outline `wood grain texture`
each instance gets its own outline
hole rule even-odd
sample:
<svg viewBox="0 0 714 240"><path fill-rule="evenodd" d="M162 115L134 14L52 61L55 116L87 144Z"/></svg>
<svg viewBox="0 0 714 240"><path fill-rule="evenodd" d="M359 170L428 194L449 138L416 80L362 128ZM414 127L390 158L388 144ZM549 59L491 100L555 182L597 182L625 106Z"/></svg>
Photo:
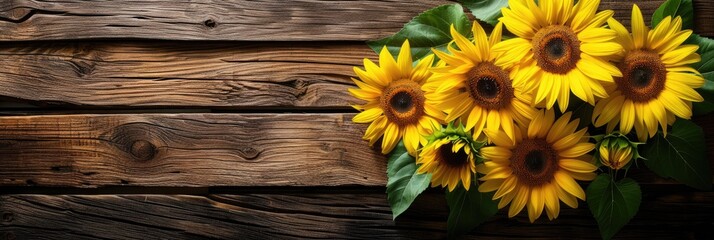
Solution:
<svg viewBox="0 0 714 240"><path fill-rule="evenodd" d="M227 40L282 41L349 40L372 40L393 34L416 15L435 6L456 2L443 0L401 0L337 1L315 0L279 1L262 0L258 1L234 0L168 1L132 0L110 1L88 1L78 0L56 1L24 0L7 0L0 3L0 27L3 31L0 41L128 38L178 40ZM632 3L638 3L647 19L663 0L639 0L631 1L603 0L600 9L614 9L619 20L629 22ZM714 35L713 15L706 11L714 8L714 2L705 0L695 0L697 15L696 31L706 36Z"/></svg>
<svg viewBox="0 0 714 240"><path fill-rule="evenodd" d="M339 0L335 1L319 0L274 1L268 0L251 1L241 0L202 0L198 1L178 0L158 0L85 1L81 0L56 1L21 0L8 0L0 2L0 27L3 31L0 40L11 41L73 39L120 38L162 39L169 40L235 40L268 41L363 40L374 39L389 35L397 31L409 20L423 11L448 2L443 0L375 0L361 1Z"/></svg>
<svg viewBox="0 0 714 240"><path fill-rule="evenodd" d="M366 125L351 123L352 114L141 114L137 115L105 114L101 115L61 115L0 117L0 126L0 186L50 186L91 188L109 186L205 187L214 186L326 186L345 185L384 186L386 182L386 158L376 149L372 149L361 138ZM671 184L677 182L661 179L646 171L637 171L632 175L642 183ZM714 131L714 115L696 120L709 132ZM714 162L714 139L707 139L710 162Z"/></svg>
<svg viewBox="0 0 714 240"><path fill-rule="evenodd" d="M274 194L210 195L206 196L170 195L12 195L0 196L0 211L4 215L0 227L0 236L11 236L17 239L207 239L211 238L230 239L299 239L303 238L342 239L445 239L446 219L448 212L443 195L439 193L428 193L420 196L411 208L396 220L392 221L391 212L385 196L380 193L287 193ZM709 239L714 235L710 228L714 221L710 215L714 210L714 193L706 192L675 194L663 192L654 192L645 194L639 213L616 237L624 239L644 239L653 235L660 239ZM533 224L529 223L526 213L522 213L515 218L508 219L503 210L464 238L471 239L527 238L540 239L600 239L596 224L584 204L576 210L563 205L559 218L552 222L542 218Z"/></svg>
<svg viewBox="0 0 714 240"><path fill-rule="evenodd" d="M204 186L318 186L351 185L384 186L386 179L386 159L361 139L365 126L350 123L353 114L163 114L115 115L77 115L10 117L0 117L0 186L63 186L80 187L115 186L164 186L181 187Z"/></svg>
<svg viewBox="0 0 714 240"><path fill-rule="evenodd" d="M217 107L246 108L269 107L350 109L357 101L348 94L347 88L355 86L349 78L354 77L353 66L361 65L364 58L375 58L376 54L363 43L280 43L152 42L114 43L97 42L93 43L13 43L0 45L0 95L40 105L91 106L158 107Z"/></svg>

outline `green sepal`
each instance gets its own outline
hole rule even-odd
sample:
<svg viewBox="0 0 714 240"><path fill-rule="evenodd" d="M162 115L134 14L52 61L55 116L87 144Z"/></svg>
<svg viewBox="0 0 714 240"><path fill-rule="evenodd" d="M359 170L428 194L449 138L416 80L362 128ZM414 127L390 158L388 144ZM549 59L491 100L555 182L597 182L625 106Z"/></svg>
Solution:
<svg viewBox="0 0 714 240"><path fill-rule="evenodd" d="M628 163L620 169L628 169L633 163L636 164L636 161L640 159L644 159L641 155L638 150L638 146L646 143L642 142L635 142L630 140L627 135L623 134L618 131L614 131L609 134L603 135L599 135L591 137L596 141L596 145L593 152L593 156L596 160L595 165L599 167L603 166L600 160L600 156L599 147L606 147L610 149L614 149L616 148L621 149L628 148L632 148L632 157L629 163Z"/></svg>
<svg viewBox="0 0 714 240"><path fill-rule="evenodd" d="M484 161L482 156L480 156L480 149L487 144L485 141L480 141L474 140L471 131L467 131L462 123L456 124L457 121L453 121L448 123L446 127L435 129L432 135L427 136L426 138L428 142L427 145L433 142L441 139L446 138L450 141L455 141L460 139L468 143L472 151L474 152L477 165Z"/></svg>

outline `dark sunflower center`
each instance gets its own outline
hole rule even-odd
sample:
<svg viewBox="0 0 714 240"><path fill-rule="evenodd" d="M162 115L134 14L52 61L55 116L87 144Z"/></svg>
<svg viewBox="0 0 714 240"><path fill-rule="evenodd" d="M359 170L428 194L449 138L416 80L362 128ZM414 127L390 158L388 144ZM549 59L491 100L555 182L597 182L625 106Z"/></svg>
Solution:
<svg viewBox="0 0 714 240"><path fill-rule="evenodd" d="M453 145L450 141L449 143L443 145L438 149L439 158L442 162L451 167L460 167L468 163L468 156L463 149L459 149L456 153L452 151Z"/></svg>
<svg viewBox="0 0 714 240"><path fill-rule="evenodd" d="M402 113L407 112L413 108L412 100L412 96L407 92L397 92L390 100L390 104L393 109L398 112Z"/></svg>
<svg viewBox="0 0 714 240"><path fill-rule="evenodd" d="M384 89L383 94L380 99L380 106L389 120L401 126L416 124L423 115L425 98L420 86L416 82L409 80L400 80L394 82Z"/></svg>
<svg viewBox="0 0 714 240"><path fill-rule="evenodd" d="M623 95L627 98L637 102L646 102L659 96L665 86L666 76L667 71L658 54L650 51L637 50L629 53L625 58L618 66L623 74L623 77L615 79L618 89L622 91Z"/></svg>
<svg viewBox="0 0 714 240"><path fill-rule="evenodd" d="M553 39L547 43L545 48L548 54L548 58L553 59L559 59L565 56L566 50L566 46L564 41L560 38L556 38L554 39Z"/></svg>
<svg viewBox="0 0 714 240"><path fill-rule="evenodd" d="M543 28L536 33L532 41L534 57L537 61L537 65L544 70L553 73L564 74L575 68L580 58L580 42L574 32L569 27L558 25L554 25Z"/></svg>
<svg viewBox="0 0 714 240"><path fill-rule="evenodd" d="M478 65L471 69L467 74L468 91L476 104L487 109L501 109L507 106L512 101L513 95L513 89L508 75L505 71L491 63L487 62Z"/></svg>
<svg viewBox="0 0 714 240"><path fill-rule="evenodd" d="M525 165L527 169L531 172L538 172L542 171L543 167L545 166L546 158L543 152L538 150L534 150L526 154L525 159Z"/></svg>
<svg viewBox="0 0 714 240"><path fill-rule="evenodd" d="M496 80L486 77L487 78L482 78L477 81L477 85L476 88L480 95L486 98L494 98L498 96L499 90L499 86Z"/></svg>
<svg viewBox="0 0 714 240"><path fill-rule="evenodd" d="M519 181L530 186L540 186L549 182L553 179L555 172L558 168L558 160L556 151L552 147L552 146L543 139L525 139L516 145L513 150L513 153L510 159L511 163L510 167L512 168L514 175L518 177Z"/></svg>
<svg viewBox="0 0 714 240"><path fill-rule="evenodd" d="M633 70L631 75L631 82L633 86L638 87L645 87L651 83L652 81L653 74L651 69L645 67L641 67Z"/></svg>

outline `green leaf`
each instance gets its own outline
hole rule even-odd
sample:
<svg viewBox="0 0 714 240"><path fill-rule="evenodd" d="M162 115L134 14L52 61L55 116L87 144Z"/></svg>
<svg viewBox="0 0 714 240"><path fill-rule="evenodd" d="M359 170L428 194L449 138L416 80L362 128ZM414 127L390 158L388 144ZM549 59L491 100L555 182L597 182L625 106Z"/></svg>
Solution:
<svg viewBox="0 0 714 240"><path fill-rule="evenodd" d="M389 37L374 41L370 41L366 43L378 54L385 45L392 55L396 57L403 42L408 39L410 43L412 55L415 61L424 57L431 53L431 48L436 48L445 51L447 44L452 41L450 33L450 27L452 23L456 30L463 35L467 37L472 37L471 24L466 16L462 7L457 4L440 6L426 11L413 19L408 23L397 33Z"/></svg>
<svg viewBox="0 0 714 240"><path fill-rule="evenodd" d="M698 53L701 57L701 61L691 66L696 69L701 73L705 80L705 85L697 90L704 98L704 102L697 102L693 103L693 107L694 115L703 115L714 111L714 40L694 34L687 40L687 44L692 44L699 45Z"/></svg>
<svg viewBox="0 0 714 240"><path fill-rule="evenodd" d="M682 27L685 29L694 29L694 14L692 0L668 0L661 5L654 13L652 16L652 24L651 24L653 28L663 19L667 16L672 16L673 18L677 16L682 16Z"/></svg>
<svg viewBox="0 0 714 240"><path fill-rule="evenodd" d="M704 133L701 127L688 120L678 119L673 125L671 130L666 137L660 132L650 139L642 147L641 155L646 159L644 162L652 171L663 177L671 177L682 183L699 189L706 190L711 189L712 183L712 178L710 170L709 161L706 156L707 149L705 144Z"/></svg>
<svg viewBox="0 0 714 240"><path fill-rule="evenodd" d="M461 2L465 7L469 9L476 18L480 20L495 26L501 16L501 9L508 6L508 0L461 0Z"/></svg>
<svg viewBox="0 0 714 240"><path fill-rule="evenodd" d="M431 174L416 174L417 166L414 158L409 155L402 141L401 140L390 154L387 169L388 180L387 187L388 200L392 209L394 219L408 209L417 196L425 190L429 185L431 178Z"/></svg>
<svg viewBox="0 0 714 240"><path fill-rule="evenodd" d="M473 181L469 191L460 186L456 188L453 192L446 191L446 199L450 210L447 223L448 237L453 238L462 234L467 233L486 220L496 214L498 210L496 202L492 200L492 193L483 193L479 192L475 181Z"/></svg>
<svg viewBox="0 0 714 240"><path fill-rule="evenodd" d="M641 202L641 190L638 184L634 180L627 178L621 180L617 182L613 182L610 174L600 174L594 181L590 183L586 191L587 201L589 207L598 224L603 239L610 239L625 225L629 222L632 217L637 213Z"/></svg>

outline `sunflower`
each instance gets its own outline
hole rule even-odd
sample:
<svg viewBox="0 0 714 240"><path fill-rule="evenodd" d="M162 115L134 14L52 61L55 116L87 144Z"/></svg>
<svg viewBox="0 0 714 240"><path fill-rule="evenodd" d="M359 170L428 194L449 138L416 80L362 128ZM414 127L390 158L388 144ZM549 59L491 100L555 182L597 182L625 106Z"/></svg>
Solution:
<svg viewBox="0 0 714 240"><path fill-rule="evenodd" d="M593 114L594 125L598 127L608 123L608 133L619 123L620 132L627 134L634 128L640 141L644 141L656 133L659 125L666 136L667 130L667 125L672 125L676 117L688 119L692 116L692 107L691 102L703 102L703 97L692 88L702 87L705 81L698 71L687 65L698 62L702 58L696 53L698 45L681 45L692 34L691 30L681 30L682 22L680 17L672 18L668 16L659 23L653 30L649 30L637 5L634 5L632 11L632 34L621 24L613 19L608 20L609 26L617 32L617 39L623 46L625 50L617 61L623 76L615 79L614 84L605 87L611 92L611 96L598 102L595 107Z"/></svg>
<svg viewBox="0 0 714 240"><path fill-rule="evenodd" d="M494 130L502 129L513 139L514 123L526 124L535 113L535 109L530 106L531 96L521 92L520 88L514 87L506 69L498 66L502 59L491 51L492 46L501 41L501 35L502 23L497 24L488 40L484 29L475 21L472 28L474 40L469 40L451 27L451 34L459 50L450 45L446 48L451 54L435 50L434 52L446 65L432 69L435 73L430 83L424 86L429 90L427 98L432 100L441 109L447 110L448 114L445 120L447 123L459 118L468 131L473 129L473 137L478 139L484 128Z"/></svg>
<svg viewBox="0 0 714 240"><path fill-rule="evenodd" d="M464 130L463 126L455 127L450 123L446 128L436 132L429 137L428 144L422 149L417 160L418 167L417 172L421 174L428 173L432 174L431 181L431 187L438 186L447 187L450 192L454 190L458 185L460 181L468 192L472 182L472 177L476 172L476 168L475 164L477 151L483 144L478 142L474 142L469 134Z"/></svg>
<svg viewBox="0 0 714 240"><path fill-rule="evenodd" d="M593 158L586 154L594 148L595 144L587 142L587 135L586 128L576 131L580 119L571 120L571 112L566 113L557 120L553 110L544 110L537 113L527 127L517 129L515 143L511 141L503 131L494 132L486 130L486 133L495 145L481 148L480 154L484 157L485 163L477 166L478 172L486 175L479 179L485 181L479 187L479 192L489 192L496 191L493 199L501 199L497 207L502 208L510 203L509 217L515 216L527 205L528 215L531 222L538 218L545 207L548 218L552 220L558 216L560 207L559 200L576 209L578 204L576 197L585 200L585 193L575 180L592 180L597 175L593 172L598 168L589 161Z"/></svg>
<svg viewBox="0 0 714 240"><path fill-rule="evenodd" d="M613 82L613 76L623 76L616 66L606 61L612 56L622 51L622 46L613 41L616 36L615 31L602 26L613 14L612 9L596 13L600 0L581 0L573 6L573 0L541 0L536 3L532 0L509 0L509 8L502 9L503 16L499 19L517 38L510 39L497 44L493 49L496 53L505 53L506 66L511 66L518 72L513 80L515 85L525 85L535 96L533 103L551 109L557 100L561 112L567 108L571 92L577 97L593 105L595 104L595 97L605 98L608 94L602 86L602 82Z"/></svg>
<svg viewBox="0 0 714 240"><path fill-rule="evenodd" d="M408 151L412 156L416 156L416 150L420 143L426 143L424 136L429 134L434 126L438 126L444 117L444 113L425 101L424 92L422 86L432 74L427 69L432 66L434 59L433 55L428 55L413 68L409 42L405 41L402 46L397 60L391 55L386 46L381 51L379 57L380 67L365 57L364 62L365 70L355 67L354 71L361 80L352 79L359 88L355 89L348 89L351 94L357 98L368 101L363 105L356 105L355 108L362 111L352 119L357 123L371 123L367 129L363 138L373 145L382 135L382 154L388 154L402 137Z"/></svg>

